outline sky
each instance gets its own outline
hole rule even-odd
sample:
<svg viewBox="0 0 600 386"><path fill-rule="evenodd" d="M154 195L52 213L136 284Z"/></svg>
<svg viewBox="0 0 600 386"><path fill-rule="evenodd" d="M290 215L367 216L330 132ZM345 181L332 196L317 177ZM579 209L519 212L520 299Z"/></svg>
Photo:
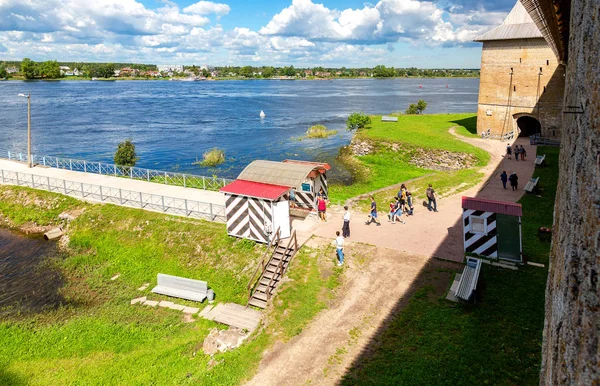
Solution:
<svg viewBox="0 0 600 386"><path fill-rule="evenodd" d="M317 67L372 67L381 64L391 67L450 68L480 68L481 44L471 41L478 35L500 24L517 0L382 0L375 2L329 0L225 0L221 2L186 0L0 0L0 60L20 60L25 57L38 61L49 60L87 62L130 62L156 64L211 65L218 66L231 65Z"/></svg>

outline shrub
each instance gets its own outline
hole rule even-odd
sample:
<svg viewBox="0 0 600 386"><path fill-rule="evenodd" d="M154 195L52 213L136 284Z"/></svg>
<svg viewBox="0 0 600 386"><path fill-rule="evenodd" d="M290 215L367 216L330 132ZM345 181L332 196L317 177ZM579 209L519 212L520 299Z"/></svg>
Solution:
<svg viewBox="0 0 600 386"><path fill-rule="evenodd" d="M410 104L406 111L406 114L422 114L424 110L425 110L427 106L427 102L423 100L419 100L416 104Z"/></svg>
<svg viewBox="0 0 600 386"><path fill-rule="evenodd" d="M337 130L329 130L323 125L314 125L307 130L305 138L326 138L330 136L337 134Z"/></svg>
<svg viewBox="0 0 600 386"><path fill-rule="evenodd" d="M350 115L347 120L347 130L350 131L364 128L371 124L371 120L370 117L362 113L359 113L355 112Z"/></svg>
<svg viewBox="0 0 600 386"><path fill-rule="evenodd" d="M125 166L135 166L138 159L135 150L135 146L132 142L131 138L118 144L118 147L115 153L114 157L114 161L116 165Z"/></svg>
<svg viewBox="0 0 600 386"><path fill-rule="evenodd" d="M215 166L224 162L225 160L225 154L223 150L217 148L213 148L203 154L203 160L194 162L196 164L202 166Z"/></svg>

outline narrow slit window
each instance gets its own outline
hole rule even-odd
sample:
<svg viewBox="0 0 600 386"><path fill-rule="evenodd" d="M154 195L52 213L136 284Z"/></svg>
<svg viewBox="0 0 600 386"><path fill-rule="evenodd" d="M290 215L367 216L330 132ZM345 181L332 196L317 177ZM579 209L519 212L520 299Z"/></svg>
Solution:
<svg viewBox="0 0 600 386"><path fill-rule="evenodd" d="M513 91L516 92L516 85L513 86Z"/></svg>
<svg viewBox="0 0 600 386"><path fill-rule="evenodd" d="M522 63L522 58L519 58L519 62Z"/></svg>
<svg viewBox="0 0 600 386"><path fill-rule="evenodd" d="M549 65L549 60L546 60L546 65Z"/></svg>
<svg viewBox="0 0 600 386"><path fill-rule="evenodd" d="M543 92L546 92L546 86L543 87Z"/></svg>

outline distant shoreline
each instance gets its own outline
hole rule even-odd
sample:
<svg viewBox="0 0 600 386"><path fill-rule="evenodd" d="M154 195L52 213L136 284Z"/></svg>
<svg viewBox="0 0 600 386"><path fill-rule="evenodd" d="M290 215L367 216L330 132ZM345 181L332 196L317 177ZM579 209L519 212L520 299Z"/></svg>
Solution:
<svg viewBox="0 0 600 386"><path fill-rule="evenodd" d="M478 79L479 76L464 76L460 77L456 76L425 77L421 76L409 76L405 77L346 77L324 78L317 78L313 77L305 78L286 79L272 78L250 78L238 77L216 78L209 78L202 80L193 80L196 82L201 82L208 81L212 82L217 81L249 81L253 80L264 81L328 81L352 79L376 79L380 80L397 79ZM70 82L77 81L163 81L169 81L175 79L172 81L186 81L187 78L101 78L95 79L76 77L71 77L67 78L47 79L30 79L18 78L0 79L0 81L38 81L47 82L66 81Z"/></svg>

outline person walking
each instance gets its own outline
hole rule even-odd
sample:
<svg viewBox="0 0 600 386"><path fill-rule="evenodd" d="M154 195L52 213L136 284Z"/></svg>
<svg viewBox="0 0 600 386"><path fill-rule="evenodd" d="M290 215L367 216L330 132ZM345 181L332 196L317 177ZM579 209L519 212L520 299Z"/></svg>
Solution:
<svg viewBox="0 0 600 386"><path fill-rule="evenodd" d="M517 161L519 160L519 156L520 152L519 145L515 145L514 152L516 162Z"/></svg>
<svg viewBox="0 0 600 386"><path fill-rule="evenodd" d="M375 222L377 226L381 226L381 224L377 219L377 207L373 196L370 196L371 202L370 209L370 213L368 217L368 221L364 224L369 225L373 222Z"/></svg>
<svg viewBox="0 0 600 386"><path fill-rule="evenodd" d="M513 191L518 190L518 177L516 173L514 172L512 172L508 179L509 180Z"/></svg>
<svg viewBox="0 0 600 386"><path fill-rule="evenodd" d="M388 215L388 222L389 222L394 220L394 215L397 209L398 203L398 197L394 197L395 200L391 200L389 206L390 209Z"/></svg>
<svg viewBox="0 0 600 386"><path fill-rule="evenodd" d="M317 198L317 202L319 218L323 221L326 222L326 201L323 195L319 194Z"/></svg>
<svg viewBox="0 0 600 386"><path fill-rule="evenodd" d="M510 145L511 144L507 144L506 153L508 159L512 159L512 149Z"/></svg>
<svg viewBox="0 0 600 386"><path fill-rule="evenodd" d="M412 196L411 192L407 192L407 204L408 210L407 215L413 216L414 207L413 204Z"/></svg>
<svg viewBox="0 0 600 386"><path fill-rule="evenodd" d="M506 172L507 171L503 171L500 176L501 182L502 180L503 188L506 189L507 179L508 181L508 176Z"/></svg>
<svg viewBox="0 0 600 386"><path fill-rule="evenodd" d="M396 203L396 207L394 212L392 216L392 224L395 224L396 220L396 219L403 224L405 224L405 220L404 222L401 217L402 215L403 209L401 204L399 200L397 200Z"/></svg>
<svg viewBox="0 0 600 386"><path fill-rule="evenodd" d="M428 200L428 210L432 212L432 202L433 204L433 211L438 213L437 208L435 193L434 189L432 188L432 184L429 184L429 186L427 190L426 189L426 193Z"/></svg>
<svg viewBox="0 0 600 386"><path fill-rule="evenodd" d="M338 261L337 265L339 266L343 265L344 259L344 254L343 250L344 246L344 238L341 236L339 231L336 231L336 240L335 238L336 249Z"/></svg>
<svg viewBox="0 0 600 386"><path fill-rule="evenodd" d="M522 144L520 148L521 160L524 161L526 157L526 151L523 146Z"/></svg>
<svg viewBox="0 0 600 386"><path fill-rule="evenodd" d="M350 237L350 229L349 225L350 221L350 213L348 207L349 206L344 206L344 210L345 210L343 217L343 225L342 229L343 237L345 238Z"/></svg>
<svg viewBox="0 0 600 386"><path fill-rule="evenodd" d="M295 192L295 188L291 188L289 196L290 206L292 209L296 208L296 201Z"/></svg>
<svg viewBox="0 0 600 386"><path fill-rule="evenodd" d="M400 190L399 200L401 209L404 210L405 210L406 202L406 197L407 189L405 185L406 184L402 184Z"/></svg>

